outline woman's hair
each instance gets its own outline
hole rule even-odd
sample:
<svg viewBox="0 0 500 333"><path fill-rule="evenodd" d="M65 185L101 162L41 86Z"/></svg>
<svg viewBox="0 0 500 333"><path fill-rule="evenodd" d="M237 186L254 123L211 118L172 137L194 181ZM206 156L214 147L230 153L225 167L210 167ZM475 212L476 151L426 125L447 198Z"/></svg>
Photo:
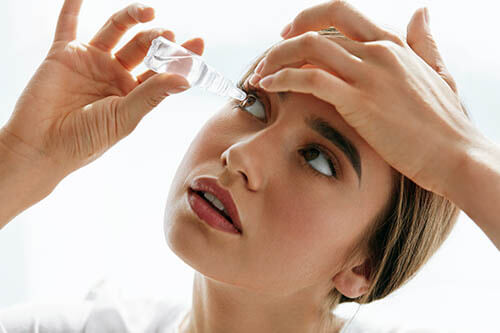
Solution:
<svg viewBox="0 0 500 333"><path fill-rule="evenodd" d="M375 219L367 233L353 249L345 264L361 252L367 253L369 260L369 268L366 275L371 283L367 292L361 297L354 299L347 298L334 288L330 292L326 301L325 310L329 312L333 310L340 304L346 302L354 302L365 304L385 297L406 283L420 269L442 244L449 234L455 224L459 214L459 208L445 198L421 187L405 176L392 168L393 173L392 184L392 192L389 199ZM270 51L272 47L261 54L239 81L240 87L254 70L261 59ZM319 35L326 35L346 39L333 27L319 31Z"/></svg>

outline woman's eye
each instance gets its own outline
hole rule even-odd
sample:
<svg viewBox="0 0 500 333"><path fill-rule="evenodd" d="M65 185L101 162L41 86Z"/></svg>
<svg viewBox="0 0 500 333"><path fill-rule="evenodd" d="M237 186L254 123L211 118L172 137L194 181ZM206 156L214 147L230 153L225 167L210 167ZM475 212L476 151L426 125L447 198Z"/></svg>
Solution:
<svg viewBox="0 0 500 333"><path fill-rule="evenodd" d="M239 108L246 111L251 113L254 116L261 120L265 121L266 119L266 112L264 104L254 95L249 94L245 100L239 105Z"/></svg>
<svg viewBox="0 0 500 333"><path fill-rule="evenodd" d="M298 151L304 158L308 164L312 166L315 170L322 174L326 176L330 176L337 177L337 172L335 167L331 159L323 152L319 149L314 147L302 149Z"/></svg>

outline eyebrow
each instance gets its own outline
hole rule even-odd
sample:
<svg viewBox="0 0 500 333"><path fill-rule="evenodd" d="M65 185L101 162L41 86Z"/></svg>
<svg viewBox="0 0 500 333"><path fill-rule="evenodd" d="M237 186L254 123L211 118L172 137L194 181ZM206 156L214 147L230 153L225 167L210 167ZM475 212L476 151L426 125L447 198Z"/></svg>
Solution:
<svg viewBox="0 0 500 333"><path fill-rule="evenodd" d="M358 185L361 181L362 170L361 165L361 160L359 152L354 144L345 136L329 124L325 119L315 116L311 116L305 120L307 126L328 140L340 149L350 162L358 177Z"/></svg>
<svg viewBox="0 0 500 333"><path fill-rule="evenodd" d="M285 102L289 95L289 93L287 92L277 92L277 94L281 103Z"/></svg>

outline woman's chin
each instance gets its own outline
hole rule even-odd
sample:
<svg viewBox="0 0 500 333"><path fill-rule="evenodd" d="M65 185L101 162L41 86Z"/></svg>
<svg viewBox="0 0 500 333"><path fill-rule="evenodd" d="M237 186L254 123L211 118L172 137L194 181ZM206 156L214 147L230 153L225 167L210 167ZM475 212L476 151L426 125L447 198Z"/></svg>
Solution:
<svg viewBox="0 0 500 333"><path fill-rule="evenodd" d="M210 249L210 239L214 235L210 235L212 230L205 228L193 217L185 216L181 218L168 213L165 214L164 229L165 239L169 248L184 262L196 271L205 277L223 283L228 283L232 284L236 281L231 281L231 275L224 271L228 269L228 263L219 267L221 261L217 259L217 253L221 253L215 249Z"/></svg>

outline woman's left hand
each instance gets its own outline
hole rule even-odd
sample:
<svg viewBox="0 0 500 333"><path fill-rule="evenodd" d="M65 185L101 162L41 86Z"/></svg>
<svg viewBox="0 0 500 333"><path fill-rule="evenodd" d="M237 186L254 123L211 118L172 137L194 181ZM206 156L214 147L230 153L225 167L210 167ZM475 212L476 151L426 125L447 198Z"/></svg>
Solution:
<svg viewBox="0 0 500 333"><path fill-rule="evenodd" d="M460 167L464 151L484 139L480 132L469 121L457 95L455 83L445 68L429 29L425 9L419 9L414 15L408 27L407 42L393 33L381 28L343 1L336 0L307 9L297 16L289 27L286 39L271 50L260 62L250 83L271 92L288 91L311 94L335 106L346 122L356 130L389 164L421 186L444 196L448 182L452 182L455 171ZM326 28L333 26L349 38L322 36L315 32L307 32Z"/></svg>

